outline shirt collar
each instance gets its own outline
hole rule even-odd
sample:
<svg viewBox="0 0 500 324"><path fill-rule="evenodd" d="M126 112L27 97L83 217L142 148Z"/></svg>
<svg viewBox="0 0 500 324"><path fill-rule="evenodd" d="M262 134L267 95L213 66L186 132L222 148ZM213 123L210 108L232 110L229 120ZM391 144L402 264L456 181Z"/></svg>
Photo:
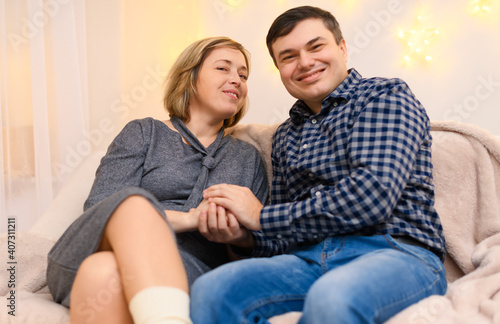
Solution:
<svg viewBox="0 0 500 324"><path fill-rule="evenodd" d="M353 95L356 88L355 85L359 83L362 78L359 72L358 72L353 68L348 71L348 75L340 85L335 88L333 92L328 95L322 102L322 108L319 114L323 114L327 110L331 109L332 105L330 104L335 101L340 99L346 102L350 100ZM301 123L304 119L309 118L312 114L312 112L303 100L297 100L290 110L289 114L291 119L295 123Z"/></svg>

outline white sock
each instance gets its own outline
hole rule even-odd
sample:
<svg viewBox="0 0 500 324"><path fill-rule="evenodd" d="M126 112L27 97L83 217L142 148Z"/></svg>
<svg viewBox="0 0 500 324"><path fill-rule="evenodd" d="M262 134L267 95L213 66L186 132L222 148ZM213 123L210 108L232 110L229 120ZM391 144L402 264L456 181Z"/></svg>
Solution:
<svg viewBox="0 0 500 324"><path fill-rule="evenodd" d="M189 305L190 299L188 294L181 289L165 286L154 286L142 290L133 296L129 304L129 309L135 324L192 324L189 315Z"/></svg>

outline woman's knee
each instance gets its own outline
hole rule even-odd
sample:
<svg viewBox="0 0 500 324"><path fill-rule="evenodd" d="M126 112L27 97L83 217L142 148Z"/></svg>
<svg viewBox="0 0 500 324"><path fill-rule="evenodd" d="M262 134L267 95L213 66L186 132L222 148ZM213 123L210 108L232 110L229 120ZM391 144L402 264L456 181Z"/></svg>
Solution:
<svg viewBox="0 0 500 324"><path fill-rule="evenodd" d="M129 196L122 201L115 210L113 214L122 213L128 211L133 211L148 210L153 212L159 215L159 213L150 201L145 197L141 195L134 194ZM133 215L137 215L134 213L127 213Z"/></svg>
<svg viewBox="0 0 500 324"><path fill-rule="evenodd" d="M112 214L106 226L101 243L100 242L99 250L104 251L108 251L112 250L112 246L110 236L119 237L128 239L130 231L135 231L140 226L143 228L149 226L157 227L166 225L170 228L169 224L165 220L162 214L146 197L139 195L131 195L124 199L117 207Z"/></svg>
<svg viewBox="0 0 500 324"><path fill-rule="evenodd" d="M85 259L78 270L73 286L71 300L73 300L76 294L96 299L102 304L109 300L122 295L122 279L117 266L116 260L112 252L98 252L91 255Z"/></svg>
<svg viewBox="0 0 500 324"><path fill-rule="evenodd" d="M164 216L150 200L141 195L131 195L126 198L120 203L112 214L108 224L109 225L113 223L119 223L121 227L125 224L130 224L130 226L137 226L137 221L142 223L151 221L155 224L159 224L160 222L164 222Z"/></svg>
<svg viewBox="0 0 500 324"><path fill-rule="evenodd" d="M104 322L111 323L132 323L123 291L123 283L127 281L120 274L113 252L98 252L87 257L81 265L77 273L71 294L70 305L70 313L72 322L81 323L79 322L98 323ZM109 317L113 317L113 322Z"/></svg>

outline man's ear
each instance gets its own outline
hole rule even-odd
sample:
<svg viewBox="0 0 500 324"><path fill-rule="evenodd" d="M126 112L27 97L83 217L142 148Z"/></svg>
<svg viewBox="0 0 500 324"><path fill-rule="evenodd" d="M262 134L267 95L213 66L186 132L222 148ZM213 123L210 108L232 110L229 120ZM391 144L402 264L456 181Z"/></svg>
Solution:
<svg viewBox="0 0 500 324"><path fill-rule="evenodd" d="M346 43L344 37L339 43L339 45L338 45L343 53L344 59L344 60L347 64L348 59L348 55Z"/></svg>

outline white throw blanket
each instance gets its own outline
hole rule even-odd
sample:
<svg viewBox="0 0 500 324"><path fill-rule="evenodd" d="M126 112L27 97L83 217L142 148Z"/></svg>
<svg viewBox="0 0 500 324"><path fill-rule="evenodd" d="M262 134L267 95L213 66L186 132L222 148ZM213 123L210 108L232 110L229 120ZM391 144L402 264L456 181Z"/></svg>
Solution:
<svg viewBox="0 0 500 324"><path fill-rule="evenodd" d="M436 189L436 206L442 221L447 243L448 255L445 262L449 284L446 296L435 296L425 299L401 312L390 320L389 324L404 324L409 323L422 324L471 323L475 324L488 323L500 324L500 141L488 132L473 125L456 122L433 122L432 126L434 140L433 151L434 176Z"/></svg>

